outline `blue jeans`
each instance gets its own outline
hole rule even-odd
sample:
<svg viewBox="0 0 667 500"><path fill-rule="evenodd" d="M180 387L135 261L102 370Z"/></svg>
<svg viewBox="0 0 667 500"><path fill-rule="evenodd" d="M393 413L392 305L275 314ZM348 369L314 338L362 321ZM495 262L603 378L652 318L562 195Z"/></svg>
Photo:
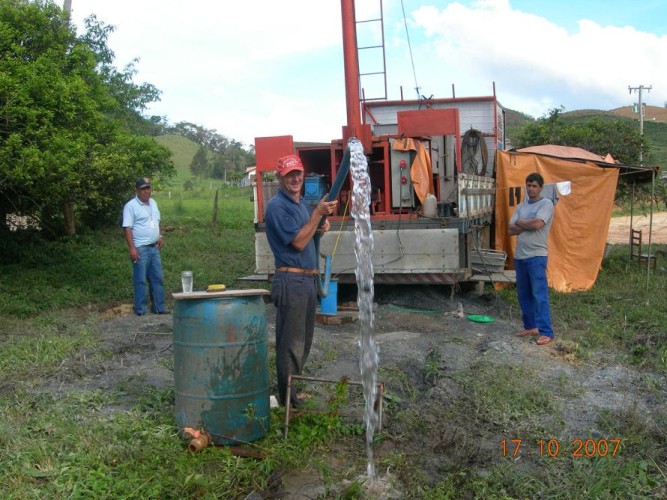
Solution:
<svg viewBox="0 0 667 500"><path fill-rule="evenodd" d="M134 307L135 313L141 315L146 314L147 310L147 290L146 281L148 281L148 288L150 291L151 307L151 311L155 313L160 312L164 312L166 308L164 300L165 296L163 282L163 274L160 253L156 246L143 246L137 248L140 257L137 263L133 264Z"/></svg>
<svg viewBox="0 0 667 500"><path fill-rule="evenodd" d="M516 281L518 299L522 312L523 325L525 329L537 328L542 336L554 337L551 320L546 271L547 263L547 257L539 256L526 259L515 259Z"/></svg>
<svg viewBox="0 0 667 500"><path fill-rule="evenodd" d="M277 307L276 320L276 362L278 386L278 398L281 405L285 405L287 392L287 380L289 375L301 375L305 363L308 357L313 339L317 301L317 295L314 276L287 272L277 272L273 278L271 296L273 304ZM293 401L297 390L292 385L290 397Z"/></svg>

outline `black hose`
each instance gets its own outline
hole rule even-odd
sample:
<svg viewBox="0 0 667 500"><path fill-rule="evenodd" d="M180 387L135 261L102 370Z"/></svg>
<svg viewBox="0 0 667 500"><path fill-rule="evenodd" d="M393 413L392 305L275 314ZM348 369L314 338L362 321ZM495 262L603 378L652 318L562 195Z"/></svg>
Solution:
<svg viewBox="0 0 667 500"><path fill-rule="evenodd" d="M345 150L340 166L330 190L326 197L326 201L332 201L336 199L339 194L345 180L349 172L351 155L349 145L348 145ZM318 265L317 284L317 293L322 298L327 298L331 276L331 257L327 256L325 260L325 280L322 284L321 274L319 273L320 265L319 256L320 258L320 244L321 234L318 230L314 237L315 247ZM327 217L325 214L321 219L318 225L318 229L322 227ZM352 137L348 142L352 140L358 140Z"/></svg>

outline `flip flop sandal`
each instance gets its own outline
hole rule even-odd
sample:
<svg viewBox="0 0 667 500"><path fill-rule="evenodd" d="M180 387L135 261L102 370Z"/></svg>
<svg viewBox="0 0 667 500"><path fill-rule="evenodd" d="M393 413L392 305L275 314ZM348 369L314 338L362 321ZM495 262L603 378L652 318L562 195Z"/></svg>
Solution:
<svg viewBox="0 0 667 500"><path fill-rule="evenodd" d="M540 335L539 334L539 330L536 328L532 328L534 329L525 329L520 331L517 335L517 337L536 336Z"/></svg>
<svg viewBox="0 0 667 500"><path fill-rule="evenodd" d="M553 339L552 337L544 336L540 336L536 343L538 345L545 345L551 343Z"/></svg>

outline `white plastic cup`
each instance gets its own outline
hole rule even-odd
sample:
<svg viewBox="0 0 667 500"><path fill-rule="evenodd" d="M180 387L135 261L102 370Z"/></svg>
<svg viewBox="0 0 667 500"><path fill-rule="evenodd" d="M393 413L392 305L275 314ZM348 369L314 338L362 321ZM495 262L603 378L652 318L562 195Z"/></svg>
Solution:
<svg viewBox="0 0 667 500"><path fill-rule="evenodd" d="M193 271L183 271L181 275L182 285L182 289L183 293L192 293L193 289Z"/></svg>

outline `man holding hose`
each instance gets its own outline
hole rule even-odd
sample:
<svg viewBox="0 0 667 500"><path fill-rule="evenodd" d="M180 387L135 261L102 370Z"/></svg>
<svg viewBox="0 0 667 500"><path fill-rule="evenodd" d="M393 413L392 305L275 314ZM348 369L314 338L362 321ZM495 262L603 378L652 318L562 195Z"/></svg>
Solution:
<svg viewBox="0 0 667 500"><path fill-rule="evenodd" d="M276 361L278 384L278 400L282 406L286 405L288 376L301 374L312 344L317 303L316 283L318 262L313 238L318 231L327 232L330 226L328 220L318 229L321 218L334 213L338 201L325 201L326 195L311 212L302 195L304 180L304 166L297 155L289 155L278 159L276 171L280 186L278 193L268 202L266 213L266 230L267 238L275 259L275 273L272 283L271 297L276 309ZM291 405L297 406L301 403L292 385L290 396Z"/></svg>

